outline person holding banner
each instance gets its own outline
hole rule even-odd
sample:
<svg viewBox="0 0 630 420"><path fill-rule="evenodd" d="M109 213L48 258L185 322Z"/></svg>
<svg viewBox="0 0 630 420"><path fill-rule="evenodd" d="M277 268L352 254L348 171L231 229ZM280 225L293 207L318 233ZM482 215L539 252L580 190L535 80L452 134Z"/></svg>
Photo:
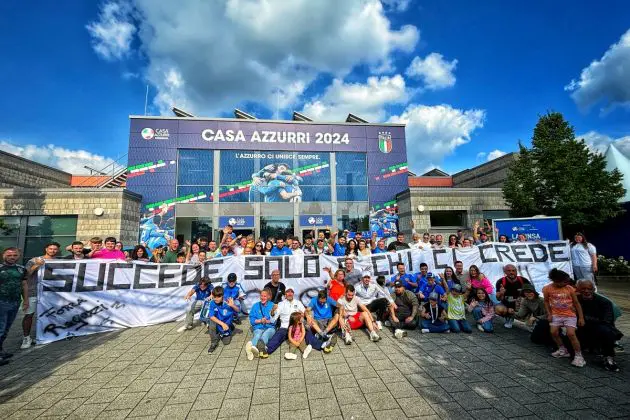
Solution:
<svg viewBox="0 0 630 420"><path fill-rule="evenodd" d="M191 301L189 307L186 316L185 330L191 330L193 327L193 323L194 315L201 310L203 303L211 294L212 290L209 286L211 283L209 278L204 276L200 279L199 284L195 285L185 296L186 301ZM191 299L194 294L195 298L192 302Z"/></svg>
<svg viewBox="0 0 630 420"><path fill-rule="evenodd" d="M252 339L246 343L246 351L247 359L251 361L256 356L263 358L268 358L266 346L270 339L275 333L275 319L272 314L272 310L275 306L271 299L272 293L270 289L266 288L260 292L260 301L256 302L250 311L249 318L253 333Z"/></svg>
<svg viewBox="0 0 630 420"><path fill-rule="evenodd" d="M336 301L344 294L346 286L345 271L341 269L336 270L333 277L332 270L328 267L324 267L323 270L327 272L330 278L326 283L326 288L328 289L328 293L331 298Z"/></svg>
<svg viewBox="0 0 630 420"><path fill-rule="evenodd" d="M209 317L208 329L211 339L210 345L208 349L208 353L212 353L217 348L220 340L226 346L231 343L234 327L233 323L234 315L240 309L235 305L234 301L231 297L224 301L224 291L222 286L217 286L212 292L212 299L209 305L208 315Z"/></svg>

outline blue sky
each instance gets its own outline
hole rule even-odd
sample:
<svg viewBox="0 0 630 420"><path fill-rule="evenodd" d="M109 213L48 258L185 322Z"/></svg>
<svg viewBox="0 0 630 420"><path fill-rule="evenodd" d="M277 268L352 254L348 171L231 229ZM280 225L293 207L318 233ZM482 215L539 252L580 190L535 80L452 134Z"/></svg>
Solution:
<svg viewBox="0 0 630 420"><path fill-rule="evenodd" d="M13 0L0 4L0 47L4 57L0 72L0 116L0 148L73 172L80 172L84 165L100 168L127 153L128 115L144 113L145 88L149 85L149 114L166 114L173 103L200 116L230 116L235 106L266 119L274 117L278 101L280 118L288 118L294 109L319 120L343 120L350 111L370 121L406 122L410 165L418 173L435 165L452 173L516 149L518 139L528 143L538 116L548 110L561 111L588 143L600 151L614 141L624 153L630 150L630 3L622 1L526 2L502 2L375 0L358 2L270 0L265 8L250 0L205 1L66 1L61 9L57 3L42 1L29 5Z"/></svg>

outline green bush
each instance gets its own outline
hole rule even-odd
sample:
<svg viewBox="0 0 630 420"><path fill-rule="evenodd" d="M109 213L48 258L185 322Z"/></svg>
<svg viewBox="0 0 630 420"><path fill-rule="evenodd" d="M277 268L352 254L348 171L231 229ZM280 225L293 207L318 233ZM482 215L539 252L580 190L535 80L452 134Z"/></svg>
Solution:
<svg viewBox="0 0 630 420"><path fill-rule="evenodd" d="M603 275L630 275L630 266L627 261L622 256L615 258L608 258L599 254L598 259L598 265L599 273Z"/></svg>

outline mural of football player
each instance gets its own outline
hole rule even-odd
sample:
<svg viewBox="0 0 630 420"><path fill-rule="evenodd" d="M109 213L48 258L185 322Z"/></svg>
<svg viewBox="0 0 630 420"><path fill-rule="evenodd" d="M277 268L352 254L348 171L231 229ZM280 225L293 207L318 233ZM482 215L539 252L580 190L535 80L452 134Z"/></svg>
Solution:
<svg viewBox="0 0 630 420"><path fill-rule="evenodd" d="M150 212L146 213L140 221L140 242L146 246L148 250L152 250L161 245L166 246L169 240L174 237L174 211L167 208L162 208L159 213Z"/></svg>
<svg viewBox="0 0 630 420"><path fill-rule="evenodd" d="M371 212L369 221L370 225L370 232L377 232L378 237L387 237L396 236L398 232L398 216L395 209L382 209Z"/></svg>
<svg viewBox="0 0 630 420"><path fill-rule="evenodd" d="M252 183L249 193L249 202L259 201L270 202L276 202L299 201L302 193L299 184L303 179L292 172L287 164L282 163L268 165L252 175Z"/></svg>

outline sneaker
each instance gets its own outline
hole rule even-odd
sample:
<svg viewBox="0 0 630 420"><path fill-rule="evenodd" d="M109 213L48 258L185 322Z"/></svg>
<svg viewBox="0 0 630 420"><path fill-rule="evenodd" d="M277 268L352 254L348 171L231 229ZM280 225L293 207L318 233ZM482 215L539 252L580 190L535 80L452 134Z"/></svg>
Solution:
<svg viewBox="0 0 630 420"><path fill-rule="evenodd" d="M23 339L21 347L21 349L28 349L32 344L32 340L30 336L24 336Z"/></svg>
<svg viewBox="0 0 630 420"><path fill-rule="evenodd" d="M614 349L616 353L623 353L625 350L623 346L618 342L616 342L614 346Z"/></svg>
<svg viewBox="0 0 630 420"><path fill-rule="evenodd" d="M314 337L321 341L326 341L330 338L329 337L326 333L322 332L320 333L316 333Z"/></svg>
<svg viewBox="0 0 630 420"><path fill-rule="evenodd" d="M571 364L572 365L576 367L584 367L586 364L586 362L581 354L580 355L576 354Z"/></svg>
<svg viewBox="0 0 630 420"><path fill-rule="evenodd" d="M382 330L383 326L382 322L380 321L376 321L376 326L378 330Z"/></svg>
<svg viewBox="0 0 630 420"><path fill-rule="evenodd" d="M253 357L255 356L258 356L258 349L253 346L250 340L246 344L246 351L247 359L251 361L255 358ZM254 354L255 351L255 355Z"/></svg>
<svg viewBox="0 0 630 420"><path fill-rule="evenodd" d="M485 332L483 326L481 324L477 324L477 327L479 331L484 332Z"/></svg>
<svg viewBox="0 0 630 420"><path fill-rule="evenodd" d="M615 360L609 359L607 359L604 363L604 369L611 372L619 372L620 370L619 368L614 361Z"/></svg>
<svg viewBox="0 0 630 420"><path fill-rule="evenodd" d="M513 327L514 319L512 318L508 318L504 324L504 327L508 329L511 329Z"/></svg>
<svg viewBox="0 0 630 420"><path fill-rule="evenodd" d="M423 334L428 333L431 331L428 329L424 328L420 330L422 331L420 332Z"/></svg>
<svg viewBox="0 0 630 420"><path fill-rule="evenodd" d="M330 353L334 347L337 343L338 338L336 334L335 334L327 341L323 343L322 344L322 348L325 353Z"/></svg>
<svg viewBox="0 0 630 420"><path fill-rule="evenodd" d="M186 325L184 329L186 330L190 330L194 328L193 327L192 325ZM25 340L28 337L24 337ZM23 341L23 346L24 344L24 339ZM24 348L28 348L26 347L21 347Z"/></svg>
<svg viewBox="0 0 630 420"><path fill-rule="evenodd" d="M391 327L391 322L388 320L386 320L383 325L387 327Z"/></svg>
<svg viewBox="0 0 630 420"><path fill-rule="evenodd" d="M570 353L563 347L562 347L555 351L556 352L551 353L551 356L555 358L566 358L570 357Z"/></svg>
<svg viewBox="0 0 630 420"><path fill-rule="evenodd" d="M215 351L218 346L218 342L211 342L211 343L208 349L208 353L211 353Z"/></svg>
<svg viewBox="0 0 630 420"><path fill-rule="evenodd" d="M394 334L395 338L400 339L403 337L403 330L399 329L396 329L394 332Z"/></svg>
<svg viewBox="0 0 630 420"><path fill-rule="evenodd" d="M352 336L348 333L346 333L345 336L344 340L346 345L350 345L353 341Z"/></svg>
<svg viewBox="0 0 630 420"><path fill-rule="evenodd" d="M235 323L233 324L239 325L242 323L241 319L239 317L235 317L237 318L234 318L233 322Z"/></svg>
<svg viewBox="0 0 630 420"><path fill-rule="evenodd" d="M305 349L303 353L302 358L304 359L308 358L308 357L312 350L312 346L310 345L308 345Z"/></svg>
<svg viewBox="0 0 630 420"><path fill-rule="evenodd" d="M256 346L256 347L258 351L260 359L261 358L268 358L267 349L265 343L261 340L259 340Z"/></svg>
<svg viewBox="0 0 630 420"><path fill-rule="evenodd" d="M370 334L370 340L374 342L376 342L380 340L380 338L376 331L371 331Z"/></svg>
<svg viewBox="0 0 630 420"><path fill-rule="evenodd" d="M285 359L288 360L296 360L298 356L294 353L293 353L288 352L284 354Z"/></svg>

